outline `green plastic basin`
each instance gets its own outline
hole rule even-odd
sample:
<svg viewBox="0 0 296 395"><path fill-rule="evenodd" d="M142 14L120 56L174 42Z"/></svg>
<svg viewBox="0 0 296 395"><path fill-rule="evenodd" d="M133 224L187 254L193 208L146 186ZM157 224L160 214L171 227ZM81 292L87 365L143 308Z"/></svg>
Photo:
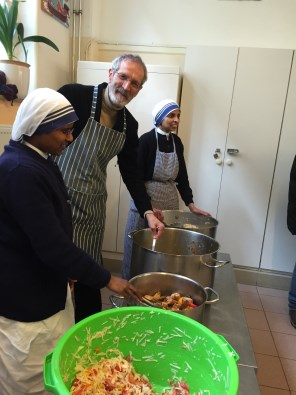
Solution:
<svg viewBox="0 0 296 395"><path fill-rule="evenodd" d="M124 355L131 355L133 359L133 365L138 373L146 375L153 386L153 390L160 393L169 386L169 381L173 379L188 382L190 389L190 393L200 392L201 395L234 395L238 393L239 379L237 364L238 356L236 352L222 336L216 334L198 322L170 311L146 307L124 307L119 309L112 309L90 316L72 327L60 340L51 354L47 355L44 362L44 381L46 390L58 395L68 395L75 376L74 371L77 360L74 355L84 356L89 351L93 356L98 348L103 352L111 348L119 349ZM92 340L90 345L87 344L87 339L96 333L96 338Z"/></svg>

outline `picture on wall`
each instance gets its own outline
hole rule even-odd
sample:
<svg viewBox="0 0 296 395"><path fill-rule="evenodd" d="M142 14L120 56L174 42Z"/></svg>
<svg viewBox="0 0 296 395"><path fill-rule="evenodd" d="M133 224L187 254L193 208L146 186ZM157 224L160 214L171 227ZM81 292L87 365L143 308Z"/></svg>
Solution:
<svg viewBox="0 0 296 395"><path fill-rule="evenodd" d="M71 0L41 0L41 9L53 17L58 21L64 25L64 26L69 27L70 10L71 8L70 6Z"/></svg>

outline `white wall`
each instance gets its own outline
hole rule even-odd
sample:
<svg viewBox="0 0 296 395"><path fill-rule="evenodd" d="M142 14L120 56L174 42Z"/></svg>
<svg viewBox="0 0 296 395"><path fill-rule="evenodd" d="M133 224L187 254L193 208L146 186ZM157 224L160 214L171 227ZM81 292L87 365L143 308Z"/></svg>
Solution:
<svg viewBox="0 0 296 395"><path fill-rule="evenodd" d="M263 0L259 1L217 0L82 0L83 18L83 37L88 38L93 38L106 43L154 46L180 46L185 47L189 45L237 46L271 48L296 48L296 25L295 21L296 9L296 0Z"/></svg>
<svg viewBox="0 0 296 395"><path fill-rule="evenodd" d="M25 29L25 36L34 35L42 35L52 40L59 47L59 52L44 44L40 43L30 43L26 44L28 51L28 63L31 64L30 71L30 91L36 88L43 87L49 87L55 90L67 82L71 82L71 49L72 45L71 32L71 28L67 28L62 24L41 9L41 0L26 0L26 2L19 4L19 21L23 22Z"/></svg>
<svg viewBox="0 0 296 395"><path fill-rule="evenodd" d="M182 68L187 45L228 46L278 48L296 48L296 0L263 0L259 1L225 0L139 0L82 0L82 42L81 59L109 61L119 52L124 52L129 48L134 52L139 52L146 63L163 64L177 64ZM26 34L42 34L52 39L60 49L59 53L41 44L28 44L29 54L29 61L32 65L30 90L42 86L57 88L64 83L72 81L72 49L71 28L68 29L41 10L41 0L28 0L19 6L20 16L25 25Z"/></svg>
<svg viewBox="0 0 296 395"><path fill-rule="evenodd" d="M71 26L68 28L43 11L42 11L39 5L38 9L37 28L38 33L46 36L52 40L59 47L59 52L57 52L51 48L45 45L38 45L37 64L37 83L38 87L51 85L50 88L57 89L64 84L71 81L72 76L71 61L72 51ZM39 4L41 0L35 0Z"/></svg>

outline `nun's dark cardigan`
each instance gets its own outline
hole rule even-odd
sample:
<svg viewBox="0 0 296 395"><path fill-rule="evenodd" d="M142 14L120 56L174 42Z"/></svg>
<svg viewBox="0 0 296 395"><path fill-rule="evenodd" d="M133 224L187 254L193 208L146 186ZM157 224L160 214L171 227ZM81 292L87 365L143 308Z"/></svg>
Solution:
<svg viewBox="0 0 296 395"><path fill-rule="evenodd" d="M13 320L28 322L33 322L45 319L64 309L65 305L68 279L75 279L97 289L104 287L110 280L110 273L101 267L88 255L72 243L72 226L70 205L62 177L58 168L54 163L45 159L35 151L19 142L10 141L0 159L0 315Z"/></svg>

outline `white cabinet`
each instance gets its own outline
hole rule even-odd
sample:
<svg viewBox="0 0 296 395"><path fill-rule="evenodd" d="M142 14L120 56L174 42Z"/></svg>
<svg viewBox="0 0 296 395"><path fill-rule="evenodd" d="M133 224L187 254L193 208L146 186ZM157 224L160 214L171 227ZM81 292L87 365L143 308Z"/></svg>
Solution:
<svg viewBox="0 0 296 395"><path fill-rule="evenodd" d="M210 212L216 217L223 166L216 165L213 155L218 147L224 152L226 141L233 89L238 50L237 48L210 47L189 47L186 52L181 101L181 119L178 134L181 138L184 146L186 163L191 187L193 191L194 199L198 207Z"/></svg>
<svg viewBox="0 0 296 395"><path fill-rule="evenodd" d="M224 250L230 251L233 260L237 265L259 267L260 261L264 234L277 151L279 142L293 52L288 50L256 49L240 49L239 53L230 118L225 150L224 164L229 159L234 161L231 166L225 165L222 178L217 217L221 225L217 231L217 237ZM238 148L240 153L236 156L227 154L228 148Z"/></svg>
<svg viewBox="0 0 296 395"><path fill-rule="evenodd" d="M261 268L286 272L292 272L296 258L296 236L294 236L288 231L286 218L287 214L288 192L290 173L291 168L296 152L296 64L294 59L291 75L281 134L280 143L278 149L276 165L273 184L271 194L269 210L262 253L261 264Z"/></svg>
<svg viewBox="0 0 296 395"><path fill-rule="evenodd" d="M148 79L143 88L135 98L129 103L127 107L137 120L139 124L138 134L140 135L152 129L153 128L151 111L155 104L162 99L169 98L179 102L180 88L180 75L178 66L154 65L147 65ZM106 211L106 220L105 235L103 243L103 256L113 258L115 254L122 254L124 247L124 235L126 222L130 203L130 195L120 176L120 174L117 164L117 156L109 162L107 169L107 189L108 195ZM105 62L79 61L77 69L77 82L85 84L95 85L108 80L108 71L111 63Z"/></svg>
<svg viewBox="0 0 296 395"><path fill-rule="evenodd" d="M260 264L264 235L277 152L281 134L281 128L289 80L293 51L285 50L250 48L207 48L193 47L188 49L185 62L183 91L181 104L182 116L179 133L186 147L186 157L191 184L197 205L201 208L210 211L218 220L217 238L221 251L230 253L234 264L259 268ZM217 164L213 156L218 148L223 164ZM227 154L228 149L238 149L238 154Z"/></svg>

